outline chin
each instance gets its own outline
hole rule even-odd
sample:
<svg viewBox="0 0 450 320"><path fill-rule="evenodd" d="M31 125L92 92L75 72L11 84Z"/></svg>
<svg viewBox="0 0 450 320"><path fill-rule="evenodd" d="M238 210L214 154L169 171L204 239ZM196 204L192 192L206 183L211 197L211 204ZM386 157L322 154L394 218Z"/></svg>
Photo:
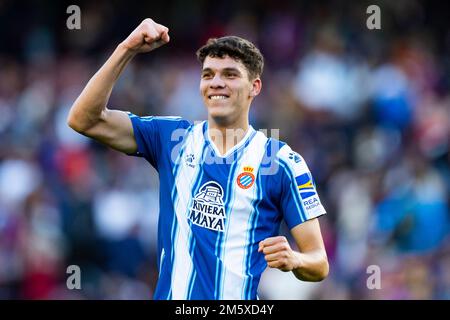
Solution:
<svg viewBox="0 0 450 320"><path fill-rule="evenodd" d="M216 113L213 112L209 113L210 116L215 122L220 123L226 123L229 118L229 115L221 113Z"/></svg>
<svg viewBox="0 0 450 320"><path fill-rule="evenodd" d="M213 106L209 105L207 108L207 110L210 116L214 118L218 118L229 117L231 113L231 111L229 107L227 106Z"/></svg>
<svg viewBox="0 0 450 320"><path fill-rule="evenodd" d="M213 119L216 123L221 124L227 124L230 120L231 116L229 112L225 112L216 110L212 111L210 108L209 113L209 117Z"/></svg>

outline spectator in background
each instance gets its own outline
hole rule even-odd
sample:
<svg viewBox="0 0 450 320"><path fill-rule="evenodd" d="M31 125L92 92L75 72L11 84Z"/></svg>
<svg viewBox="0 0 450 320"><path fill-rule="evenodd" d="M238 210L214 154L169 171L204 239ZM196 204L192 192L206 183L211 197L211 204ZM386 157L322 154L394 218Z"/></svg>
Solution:
<svg viewBox="0 0 450 320"><path fill-rule="evenodd" d="M149 7L171 25L176 40L164 54L136 60L126 70L111 98L111 105L127 108L132 104L138 114L167 114L169 109L178 110L184 105L181 89L176 100L168 101L154 92L172 93L179 78L195 84L190 71L197 66L193 63L171 68L171 75L159 77L161 66L176 66L180 52L192 51L209 37L233 33L249 38L262 47L273 68L267 68L263 80L272 83L256 102L250 116L261 127L267 128L269 123L280 129L281 137L303 154L316 178L321 197L330 214L324 219L324 238L331 265L331 274L322 284L298 289L296 297L340 299L353 298L402 299L413 297L448 299L450 291L449 263L450 139L450 89L448 9L444 2L408 1L382 4L382 30L370 31L365 28L366 10L363 4L328 4L321 2L251 2L241 5L228 0L214 2L214 11L210 2L184 3L171 1L140 3L123 2L82 4L82 30L65 30L66 8L63 2L55 3L51 10L36 8L34 2L3 2L0 6L0 185L0 298L149 298L157 275L155 240L158 207L156 173L145 169L139 159L120 160L102 146L72 132L64 123L68 108L108 51L107 44L117 41ZM83 291L66 290L66 266L72 264L81 266ZM117 266L114 255L108 255L129 239L136 253L127 266ZM382 290L366 290L366 267L372 264L380 266L382 273ZM111 204L132 200L139 202L126 213L117 206L112 213L116 219L105 222ZM292 286L291 278L278 275L279 286ZM260 295L273 298L262 278ZM344 207L359 197L363 199L347 213ZM154 204L149 214L141 215L144 203ZM115 231L115 223L123 220L125 228ZM274 39L273 30L282 30L283 37ZM29 254L35 250L41 255Z"/></svg>

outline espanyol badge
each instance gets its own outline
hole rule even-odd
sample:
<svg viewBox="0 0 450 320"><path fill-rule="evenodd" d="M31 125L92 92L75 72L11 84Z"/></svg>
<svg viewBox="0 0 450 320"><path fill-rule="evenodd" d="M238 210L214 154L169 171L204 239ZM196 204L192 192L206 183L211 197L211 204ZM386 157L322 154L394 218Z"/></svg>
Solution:
<svg viewBox="0 0 450 320"><path fill-rule="evenodd" d="M254 183L255 179L254 173L253 175L254 168L249 166L245 166L247 167L244 167L244 172L240 173L237 178L237 183L239 187L243 189L247 189L251 187Z"/></svg>

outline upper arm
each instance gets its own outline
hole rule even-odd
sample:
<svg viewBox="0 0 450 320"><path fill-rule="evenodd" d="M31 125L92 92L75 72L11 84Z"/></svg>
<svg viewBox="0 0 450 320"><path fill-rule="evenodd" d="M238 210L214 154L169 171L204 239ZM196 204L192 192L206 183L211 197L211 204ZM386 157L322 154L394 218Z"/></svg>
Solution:
<svg viewBox="0 0 450 320"><path fill-rule="evenodd" d="M321 232L318 218L314 218L298 225L291 229L290 231L298 247L299 251L304 253L313 251L322 250L326 257L325 248Z"/></svg>
<svg viewBox="0 0 450 320"><path fill-rule="evenodd" d="M322 215L326 213L316 189L312 175L304 159L298 154L294 152L285 144L278 153L280 169L275 178L280 186L280 197L279 195L280 208L287 225L291 229L304 222Z"/></svg>
<svg viewBox="0 0 450 320"><path fill-rule="evenodd" d="M137 144L134 135L132 123L127 113L119 110L115 110L105 109L102 113L99 121L94 125L88 129L84 130L82 134L92 138L116 150L129 154L135 153L137 150Z"/></svg>

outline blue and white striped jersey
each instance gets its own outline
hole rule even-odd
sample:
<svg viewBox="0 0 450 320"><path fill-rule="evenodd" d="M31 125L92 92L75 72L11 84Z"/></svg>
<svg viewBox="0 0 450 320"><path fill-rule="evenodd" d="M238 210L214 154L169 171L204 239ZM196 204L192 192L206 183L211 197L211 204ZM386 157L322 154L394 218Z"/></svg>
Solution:
<svg viewBox="0 0 450 320"><path fill-rule="evenodd" d="M257 290L261 275L267 265L263 254L258 252L259 241L278 235L280 224L283 218L289 228L325 213L315 188L311 174L303 158L283 142L270 138L250 127L243 139L222 157L209 137L207 120L194 125L178 117L138 117L129 113L138 147L136 155L144 157L158 171L160 180L160 210L158 226L159 278L153 299L257 299Z"/></svg>

